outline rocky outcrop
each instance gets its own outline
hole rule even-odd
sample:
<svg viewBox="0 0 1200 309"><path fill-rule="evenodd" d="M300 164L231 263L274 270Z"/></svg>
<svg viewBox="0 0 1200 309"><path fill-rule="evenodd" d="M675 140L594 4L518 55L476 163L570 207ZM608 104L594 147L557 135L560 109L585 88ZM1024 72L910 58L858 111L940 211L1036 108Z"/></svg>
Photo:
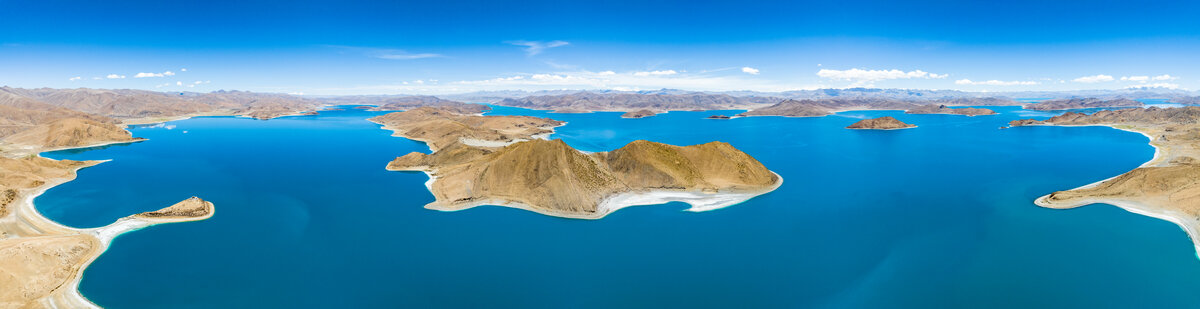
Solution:
<svg viewBox="0 0 1200 309"><path fill-rule="evenodd" d="M912 102L889 99L869 98L832 98L822 99L786 100L770 106L752 110L741 114L741 116L772 116L805 117L825 116L839 111L856 110L906 110L920 106Z"/></svg>
<svg viewBox="0 0 1200 309"><path fill-rule="evenodd" d="M900 129L915 128L917 125L908 124L889 116L861 120L847 127L849 129L865 129L888 130Z"/></svg>
<svg viewBox="0 0 1200 309"><path fill-rule="evenodd" d="M725 115L712 115L708 117L705 118L710 119L731 119L732 117Z"/></svg>
<svg viewBox="0 0 1200 309"><path fill-rule="evenodd" d="M640 118L654 116L657 114L652 111L643 109L639 110L627 112L621 115L622 118Z"/></svg>
<svg viewBox="0 0 1200 309"><path fill-rule="evenodd" d="M989 115L993 115L997 113L993 110L982 108L951 108L944 105L923 105L917 107L911 108L906 111L907 114L946 114L970 116Z"/></svg>
<svg viewBox="0 0 1200 309"><path fill-rule="evenodd" d="M1009 122L1009 127L1027 126L1038 125L1042 125L1047 124L1043 121L1032 119L1022 119L1020 120L1014 120Z"/></svg>
<svg viewBox="0 0 1200 309"><path fill-rule="evenodd" d="M1049 100L1033 104L1026 105L1025 109L1045 111L1074 109L1095 108L1122 107L1139 107L1144 106L1144 103L1129 99L1122 98L1107 100L1095 98L1074 98L1068 99Z"/></svg>

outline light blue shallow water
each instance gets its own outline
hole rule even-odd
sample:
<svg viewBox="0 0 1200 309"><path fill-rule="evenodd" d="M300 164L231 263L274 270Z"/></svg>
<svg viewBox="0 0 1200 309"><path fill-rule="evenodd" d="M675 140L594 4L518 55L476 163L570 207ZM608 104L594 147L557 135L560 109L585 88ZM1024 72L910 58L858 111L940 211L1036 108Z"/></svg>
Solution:
<svg viewBox="0 0 1200 309"><path fill-rule="evenodd" d="M1100 127L1029 127L998 130L1011 119L1054 115L1001 106L1002 115L971 117L948 115L908 115L894 111L848 112L821 118L755 117L713 121L703 117L737 111L673 112L643 119L621 119L619 113L559 114L500 107L492 113L546 116L570 122L553 135L584 151L607 151L639 138L685 146L720 139L750 153L787 180L779 190L730 208L704 213L683 212L685 204L627 208L598 221L560 219L508 208L484 207L458 212L438 212L421 208L432 200L421 173L384 171L389 159L413 151L427 151L423 144L396 137L363 119L376 114L355 109L265 121L225 117L198 118L168 123L173 127L133 127L133 135L151 139L137 144L43 154L56 159L114 159L81 172L77 180L51 189L35 203L51 219L76 227L100 226L134 213L157 209L194 195L214 201L218 213L208 221L157 226L123 235L86 272L80 290L93 301L109 308L349 307L538 308L734 308L757 307L873 308L886 307L1196 307L1200 302L1200 264L1186 235L1174 225L1104 205L1068 210L1041 209L1030 203L1037 196L1118 175L1151 158L1153 152L1142 135ZM914 130L864 131L842 129L860 118L887 115L920 126Z"/></svg>

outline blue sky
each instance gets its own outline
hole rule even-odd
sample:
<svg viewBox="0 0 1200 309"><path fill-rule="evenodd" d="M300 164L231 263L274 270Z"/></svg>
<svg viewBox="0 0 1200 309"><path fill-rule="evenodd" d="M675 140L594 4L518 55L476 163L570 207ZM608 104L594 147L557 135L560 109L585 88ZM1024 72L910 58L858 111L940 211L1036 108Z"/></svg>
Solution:
<svg viewBox="0 0 1200 309"><path fill-rule="evenodd" d="M1108 89L1148 86L1200 89L1200 60L1200 3L1180 1L616 1L597 2L547 1L154 1L0 1L0 84L21 87L57 87L130 88L166 91L207 91L223 89L319 94L453 93L480 90L602 89L779 90L855 87L950 89L978 91Z"/></svg>

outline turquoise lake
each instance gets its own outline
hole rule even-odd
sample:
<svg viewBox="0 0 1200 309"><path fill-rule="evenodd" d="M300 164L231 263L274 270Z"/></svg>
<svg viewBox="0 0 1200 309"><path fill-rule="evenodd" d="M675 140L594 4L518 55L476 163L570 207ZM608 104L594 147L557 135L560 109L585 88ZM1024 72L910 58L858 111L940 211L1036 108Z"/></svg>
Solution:
<svg viewBox="0 0 1200 309"><path fill-rule="evenodd" d="M899 111L846 112L819 118L754 117L715 121L704 117L738 111L672 112L642 119L621 119L618 113L562 114L498 107L490 114L544 116L569 122L552 135L583 151L608 151L637 139L684 145L723 140L748 153L785 178L782 188L744 203L711 212L691 213L683 203L627 208L595 221L562 219L504 207L480 207L454 213L423 209L432 199L422 173L384 171L392 158L414 151L429 152L424 144L397 137L364 119L382 113L351 109L263 121L231 117L205 117L130 128L134 135L150 140L126 145L44 153L52 159L113 159L80 172L77 180L52 188L36 199L37 208L51 219L75 227L99 227L131 214L158 209L195 195L214 202L217 214L209 220L156 226L120 236L85 273L80 290L93 302L109 308L844 308L1018 307L1161 308L1196 307L1200 300L1200 263L1186 234L1173 224L1101 204L1069 210L1042 209L1031 203L1036 197L1119 175L1154 156L1145 136L1103 127L1030 127L998 129L1014 119L1054 115L1001 106L993 116L909 115ZM920 127L894 131L864 131L843 129L861 118L887 115Z"/></svg>

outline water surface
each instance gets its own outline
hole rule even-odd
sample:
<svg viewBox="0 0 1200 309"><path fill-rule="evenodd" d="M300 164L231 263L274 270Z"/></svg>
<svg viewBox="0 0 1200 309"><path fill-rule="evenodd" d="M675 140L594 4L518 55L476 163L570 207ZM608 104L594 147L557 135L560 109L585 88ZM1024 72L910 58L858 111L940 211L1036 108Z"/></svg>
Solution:
<svg viewBox="0 0 1200 309"><path fill-rule="evenodd" d="M422 143L396 137L363 119L379 113L354 109L264 121L227 117L203 117L131 129L148 142L80 151L65 151L43 154L57 159L114 159L81 172L77 180L51 189L35 203L51 219L76 227L101 226L133 213L154 210L195 195L215 202L217 213L211 220L157 226L123 235L86 272L80 291L96 303L111 308L335 307L552 308L734 308L757 307L868 308L891 307L1194 307L1200 300L1200 264L1187 237L1177 226L1104 205L1067 210L1042 209L1032 204L1034 197L1121 174L1151 158L1154 152L1142 135L1101 127L1028 127L999 130L1012 119L1055 115L1002 106L994 116L909 115L896 111L847 112L820 118L753 117L714 121L704 117L739 111L673 112L642 119L622 119L619 113L563 114L499 107L491 114L536 115L568 121L554 136L584 151L609 151L637 139L684 145L724 140L755 157L787 180L779 190L725 209L702 213L683 212L685 203L626 208L598 221L562 219L509 208L481 207L455 213L422 209L433 199L423 185L423 173L384 171L388 160L412 151L429 152ZM910 130L868 131L842 129L861 118L887 115L920 126Z"/></svg>

